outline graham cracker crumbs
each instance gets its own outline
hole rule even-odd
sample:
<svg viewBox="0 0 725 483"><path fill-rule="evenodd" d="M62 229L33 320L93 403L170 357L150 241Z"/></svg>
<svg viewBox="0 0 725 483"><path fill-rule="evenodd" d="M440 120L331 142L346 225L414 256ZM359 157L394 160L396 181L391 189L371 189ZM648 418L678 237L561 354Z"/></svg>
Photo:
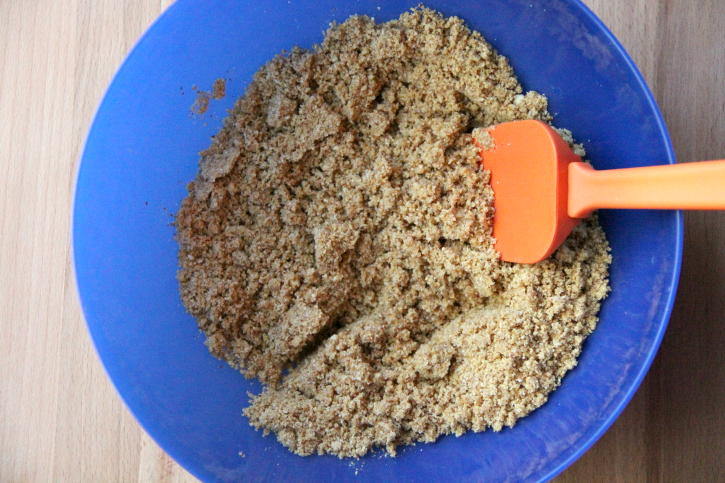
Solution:
<svg viewBox="0 0 725 483"><path fill-rule="evenodd" d="M207 112L211 99L216 100L220 100L224 98L226 94L226 80L219 78L214 81L211 91L205 91L199 90L197 86L193 84L192 89L198 93L194 103L190 109L193 114L197 115L201 115Z"/></svg>
<svg viewBox="0 0 725 483"><path fill-rule="evenodd" d="M197 91L197 96L193 104L190 109L193 114L197 115L201 115L207 112L209 107L210 99L210 93L206 91Z"/></svg>
<svg viewBox="0 0 725 483"><path fill-rule="evenodd" d="M226 82L224 78L219 78L214 81L211 94L211 98L215 100L220 100L224 98L226 94Z"/></svg>
<svg viewBox="0 0 725 483"><path fill-rule="evenodd" d="M201 158L199 172L177 216L180 269L178 276L183 302L206 334L209 350L248 376L260 379L267 386L244 411L253 427L275 432L279 441L297 454L327 453L355 458L381 446L394 456L398 445L435 441L440 435L509 427L544 403L576 360L585 338L594 330L601 300L608 294L608 244L595 215L583 222L551 257L535 265L514 265L498 260L491 233L493 195L487 172L479 168L479 151L472 141L473 130L516 119L550 120L545 97L534 92L524 93L506 59L460 21L419 7L391 22L376 25L372 18L355 16L329 29L322 44L310 52L295 48L287 55L279 55L260 69Z"/></svg>
<svg viewBox="0 0 725 483"><path fill-rule="evenodd" d="M492 149L495 147L493 138L490 133L486 128L475 128L472 133L472 137L475 144L483 151L487 151Z"/></svg>

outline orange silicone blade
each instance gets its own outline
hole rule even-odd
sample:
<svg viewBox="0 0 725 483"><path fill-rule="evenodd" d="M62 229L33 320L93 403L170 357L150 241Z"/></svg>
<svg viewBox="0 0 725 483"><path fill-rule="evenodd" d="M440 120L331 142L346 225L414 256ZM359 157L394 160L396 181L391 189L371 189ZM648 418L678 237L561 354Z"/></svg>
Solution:
<svg viewBox="0 0 725 483"><path fill-rule="evenodd" d="M569 217L567 211L568 189L568 164L582 161L551 127L540 121L527 120L500 124L488 130L494 140L494 148L482 151L482 166L491 172L491 184L495 197L494 203L493 234L496 239L495 249L499 252L502 260L519 263L536 263L548 257L564 240L581 219Z"/></svg>

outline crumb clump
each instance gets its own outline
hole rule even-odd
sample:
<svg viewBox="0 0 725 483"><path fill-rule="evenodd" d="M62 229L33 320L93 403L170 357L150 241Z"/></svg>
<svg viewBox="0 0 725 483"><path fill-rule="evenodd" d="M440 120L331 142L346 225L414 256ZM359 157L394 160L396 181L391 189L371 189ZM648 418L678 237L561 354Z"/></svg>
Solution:
<svg viewBox="0 0 725 483"><path fill-rule="evenodd" d="M196 85L192 85L192 89L197 92L197 96L193 104L190 109L192 114L200 116L208 111L210 100L220 100L224 98L226 94L226 82L224 78L219 78L214 81L211 91L203 91L198 89Z"/></svg>
<svg viewBox="0 0 725 483"><path fill-rule="evenodd" d="M536 265L516 265L499 261L491 233L493 193L472 138L477 129L516 119L551 121L545 96L523 91L507 61L457 17L446 18L427 8L417 8L390 22L377 25L371 17L355 16L329 29L322 44L307 52L297 48L263 65L224 122L224 126L201 157L199 171L177 216L180 269L178 276L183 303L206 334L209 351L267 386L243 412L256 428L274 432L281 443L299 455L331 453L343 457L358 457L379 446L395 456L397 446L435 440L441 435L504 428L542 405L575 363L585 338L594 330L601 300L608 294L608 244L595 215L583 222L551 257Z"/></svg>
<svg viewBox="0 0 725 483"><path fill-rule="evenodd" d="M207 112L210 102L210 93L206 91L197 91L197 96L194 102L191 107L191 112L196 115L201 115Z"/></svg>
<svg viewBox="0 0 725 483"><path fill-rule="evenodd" d="M211 98L215 100L220 100L224 98L226 94L226 82L224 78L219 78L214 81L211 93Z"/></svg>

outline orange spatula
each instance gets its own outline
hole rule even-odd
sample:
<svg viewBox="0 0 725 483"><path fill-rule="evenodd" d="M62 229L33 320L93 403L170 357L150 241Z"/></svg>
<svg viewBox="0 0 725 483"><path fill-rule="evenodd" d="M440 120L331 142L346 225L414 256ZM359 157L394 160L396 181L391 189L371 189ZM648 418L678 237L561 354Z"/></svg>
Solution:
<svg viewBox="0 0 725 483"><path fill-rule="evenodd" d="M520 263L535 263L544 259L559 247L575 226L595 209L604 208L667 209L725 209L725 160L647 167L597 171L575 154L561 137L548 125L539 121L525 120L501 124L489 129L495 147L482 151L482 167L491 171L491 183L495 197L494 205L493 234L497 241L495 247L504 261Z"/></svg>

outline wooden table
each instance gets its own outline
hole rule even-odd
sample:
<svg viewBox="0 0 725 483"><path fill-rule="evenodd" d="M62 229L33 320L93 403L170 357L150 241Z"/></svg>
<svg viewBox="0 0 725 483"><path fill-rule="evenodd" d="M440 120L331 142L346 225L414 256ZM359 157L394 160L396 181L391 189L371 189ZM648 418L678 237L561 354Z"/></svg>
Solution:
<svg viewBox="0 0 725 483"><path fill-rule="evenodd" d="M128 413L99 364L81 316L69 255L69 220L73 181L82 143L93 114L110 79L132 45L171 0L0 0L0 482L196 482L156 446ZM687 213L685 218L685 248L680 288L668 331L654 364L640 390L615 424L590 451L555 481L559 482L725 482L725 213ZM665 116L679 162L725 157L725 0L590 0L586 2L615 33L643 72Z"/></svg>

